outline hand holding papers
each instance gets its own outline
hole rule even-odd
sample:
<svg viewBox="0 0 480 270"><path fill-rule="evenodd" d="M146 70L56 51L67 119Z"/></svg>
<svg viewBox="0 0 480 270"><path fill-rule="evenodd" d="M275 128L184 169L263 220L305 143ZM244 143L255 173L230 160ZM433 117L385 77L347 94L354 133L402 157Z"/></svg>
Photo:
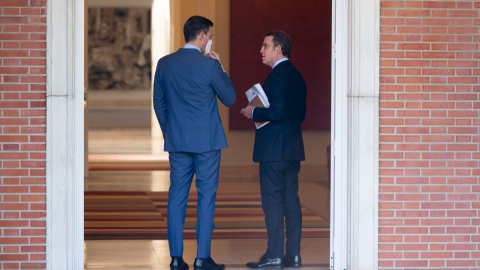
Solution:
<svg viewBox="0 0 480 270"><path fill-rule="evenodd" d="M257 83L251 88L245 92L246 95L250 105L254 107L263 107L268 108L270 105L267 97L265 93L260 84ZM265 122L255 122L256 128L258 129L264 126L270 122L267 121Z"/></svg>

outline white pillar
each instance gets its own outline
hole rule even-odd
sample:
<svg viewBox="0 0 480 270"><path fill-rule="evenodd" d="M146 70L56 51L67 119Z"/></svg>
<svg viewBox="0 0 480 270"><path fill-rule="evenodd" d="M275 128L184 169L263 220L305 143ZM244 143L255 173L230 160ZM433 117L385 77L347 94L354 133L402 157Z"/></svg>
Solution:
<svg viewBox="0 0 480 270"><path fill-rule="evenodd" d="M83 269L83 217L84 149L84 117L83 100L84 78L84 0L47 0L47 121L46 152L47 216L46 220L47 232L47 269Z"/></svg>
<svg viewBox="0 0 480 270"><path fill-rule="evenodd" d="M153 0L151 28L152 44L151 48L152 62L152 97L153 95L153 88L154 76L156 69L157 60L171 52L171 39L172 35L171 31L170 0ZM152 154L168 157L167 153L163 151L163 136L153 108L153 98L152 100L151 121Z"/></svg>
<svg viewBox="0 0 480 270"><path fill-rule="evenodd" d="M379 157L379 63L380 41L380 5L379 0L354 0L352 7L352 26L351 30L352 40L352 69L351 90L349 94L350 114L351 120L349 136L349 143L351 147L349 156L350 168L350 209L351 207L349 236L351 240L350 247L351 253L349 269L378 269L378 217Z"/></svg>
<svg viewBox="0 0 480 270"><path fill-rule="evenodd" d="M380 9L379 0L333 0L333 37L332 78L333 96L332 161L333 166L332 175L332 192L331 269L340 270L346 269L357 270L367 270L378 269L378 196L379 174L378 170L379 140L379 59L380 29L379 25Z"/></svg>

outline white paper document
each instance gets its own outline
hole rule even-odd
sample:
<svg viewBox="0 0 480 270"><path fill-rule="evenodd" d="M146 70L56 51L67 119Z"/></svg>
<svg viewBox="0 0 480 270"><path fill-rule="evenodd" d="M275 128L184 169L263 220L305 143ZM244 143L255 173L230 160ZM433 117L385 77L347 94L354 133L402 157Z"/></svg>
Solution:
<svg viewBox="0 0 480 270"><path fill-rule="evenodd" d="M256 107L263 107L268 108L270 105L267 97L263 89L260 84L257 83L251 88L245 92L246 95L249 102L249 105ZM258 129L264 126L270 122L268 121L264 122L255 122L256 128Z"/></svg>

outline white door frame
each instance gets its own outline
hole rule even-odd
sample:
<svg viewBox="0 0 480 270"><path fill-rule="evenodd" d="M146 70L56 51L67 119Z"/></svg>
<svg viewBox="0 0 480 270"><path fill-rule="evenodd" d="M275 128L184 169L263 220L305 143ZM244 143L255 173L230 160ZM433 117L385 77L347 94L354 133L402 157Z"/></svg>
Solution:
<svg viewBox="0 0 480 270"><path fill-rule="evenodd" d="M46 0L47 34L47 88L46 95L47 107L46 115L47 119L46 128L46 186L47 190L46 245L46 253L47 269L83 269L84 260L83 255L84 240L83 235L84 223L83 219L84 205L83 195L84 187L84 106L83 102L84 82L84 0Z"/></svg>
<svg viewBox="0 0 480 270"><path fill-rule="evenodd" d="M332 71L332 192L331 269L339 270L348 269L378 269L378 178L379 46L379 0L360 0L344 0L333 0ZM83 233L84 151L83 81L84 75L84 0L47 0L47 162L46 174L47 190L47 269L84 269Z"/></svg>
<svg viewBox="0 0 480 270"><path fill-rule="evenodd" d="M379 124L379 58L380 32L379 27L380 7L379 0L332 0L332 143L332 168L331 177L332 181L331 214L330 269L338 270L351 269L367 270L378 269L378 182Z"/></svg>

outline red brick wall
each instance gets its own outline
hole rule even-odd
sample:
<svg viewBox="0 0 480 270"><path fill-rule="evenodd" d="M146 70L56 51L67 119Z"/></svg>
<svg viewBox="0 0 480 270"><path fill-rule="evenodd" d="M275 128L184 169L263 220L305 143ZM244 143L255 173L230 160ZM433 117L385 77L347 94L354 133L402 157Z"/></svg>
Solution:
<svg viewBox="0 0 480 270"><path fill-rule="evenodd" d="M44 269L46 265L46 147L46 33L45 0L0 0L0 163L0 269Z"/></svg>
<svg viewBox="0 0 480 270"><path fill-rule="evenodd" d="M385 1L381 0L380 105L380 135L379 266L383 269L480 269L479 193L480 157L479 83L480 1Z"/></svg>

